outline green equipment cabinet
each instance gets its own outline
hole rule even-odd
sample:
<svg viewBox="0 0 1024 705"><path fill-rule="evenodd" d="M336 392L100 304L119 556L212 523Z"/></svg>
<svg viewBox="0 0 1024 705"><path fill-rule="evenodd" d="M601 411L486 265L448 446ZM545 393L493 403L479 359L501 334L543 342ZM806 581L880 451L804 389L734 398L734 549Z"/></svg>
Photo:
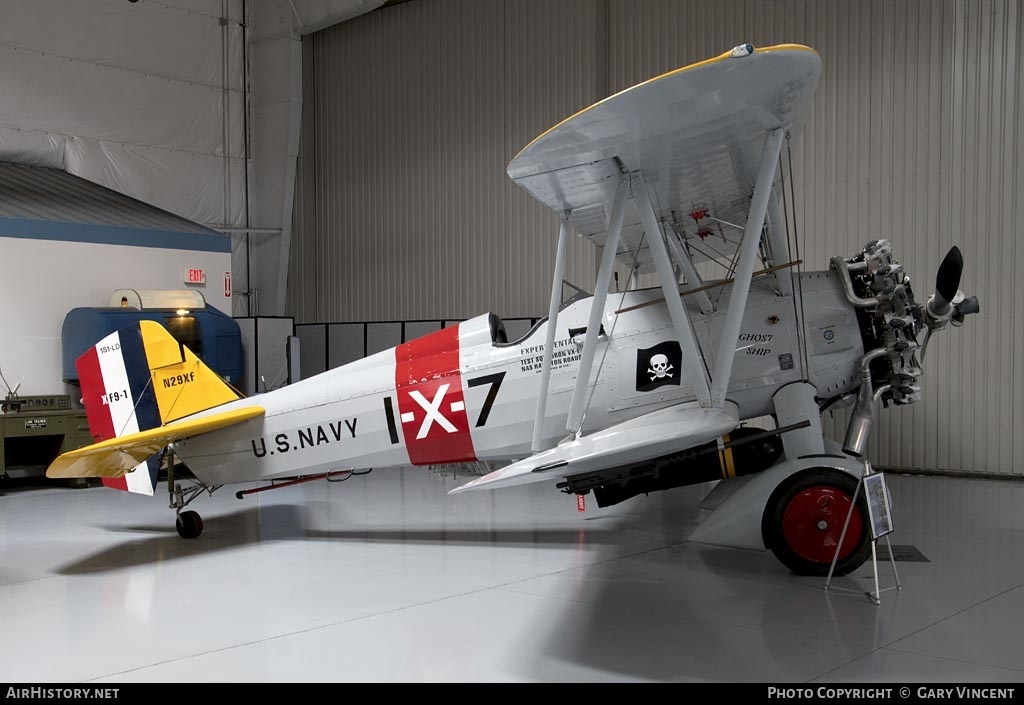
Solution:
<svg viewBox="0 0 1024 705"><path fill-rule="evenodd" d="M93 442L84 410L72 409L68 395L53 395L34 397L10 397L0 402L0 467L0 476L15 478L43 475L49 464L61 453L88 445Z"/></svg>

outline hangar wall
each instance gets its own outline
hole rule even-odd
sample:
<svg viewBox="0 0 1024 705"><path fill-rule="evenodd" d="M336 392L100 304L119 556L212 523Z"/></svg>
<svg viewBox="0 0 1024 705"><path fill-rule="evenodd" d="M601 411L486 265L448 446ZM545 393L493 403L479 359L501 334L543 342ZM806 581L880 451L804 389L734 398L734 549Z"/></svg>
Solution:
<svg viewBox="0 0 1024 705"><path fill-rule="evenodd" d="M546 128L594 101L661 72L719 53L737 44L806 43L820 52L824 70L808 124L792 147L803 258L811 268L824 268L832 254L853 254L870 238L891 237L921 297L928 295L941 256L955 242L965 253L964 287L981 298L982 311L961 330L943 334L930 350L921 404L882 412L872 443L871 456L879 465L1014 474L1024 473L1024 436L1015 427L1024 416L1024 320L1013 313L1024 305L1024 288L1015 285L1024 257L1017 235L1024 229L1024 8L1014 0L689 0L418 0L379 10L305 39L305 105L289 286L289 312L302 321L458 318L489 310L508 316L541 316L546 308L557 221L505 178L504 167L522 146ZM575 243L566 278L589 288L596 255Z"/></svg>
<svg viewBox="0 0 1024 705"><path fill-rule="evenodd" d="M22 384L22 395L72 393L76 403L81 394L62 382L62 326L67 312L76 307L109 307L115 289L155 289L178 290L189 288L182 284L182 271L193 267L204 269L211 278L210 287L200 290L210 306L229 312L231 303L219 293L220 273L230 268L230 253L167 247L155 251L150 247L6 237L0 232L0 247L6 255L23 262L32 261L45 264L36 268L15 268L5 272L0 290L4 295L0 305L0 317L6 329L18 331L18 335L0 338L0 363L11 386ZM7 393L6 388L0 387L0 399Z"/></svg>
<svg viewBox="0 0 1024 705"><path fill-rule="evenodd" d="M108 307L116 289L191 289L200 292L208 305L230 314L232 300L224 295L223 273L231 270L231 238L58 169L0 163L0 323L0 365L12 386L23 382L22 394L64 393L62 354L62 328L67 313L75 307ZM206 283L185 285L187 271L201 268L207 275ZM0 398L7 392L0 387Z"/></svg>
<svg viewBox="0 0 1024 705"><path fill-rule="evenodd" d="M490 310L507 317L534 316L547 309L557 230L557 220L505 177L504 166L517 151L556 120L604 97L606 81L602 37L606 26L602 5L586 0L481 2L413 1L375 11L304 38L304 104L289 285L289 311L300 321L465 318ZM591 285L593 277L594 248L574 242L567 260L567 280Z"/></svg>
<svg viewBox="0 0 1024 705"><path fill-rule="evenodd" d="M0 160L59 168L202 224L245 224L245 110L243 52L243 0L146 0L130 3L125 0L4 0L0 22Z"/></svg>

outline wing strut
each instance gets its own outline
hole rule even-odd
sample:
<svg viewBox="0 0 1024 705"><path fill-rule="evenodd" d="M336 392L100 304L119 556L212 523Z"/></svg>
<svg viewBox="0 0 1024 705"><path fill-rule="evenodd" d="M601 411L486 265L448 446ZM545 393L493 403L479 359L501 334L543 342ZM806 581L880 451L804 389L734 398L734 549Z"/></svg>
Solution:
<svg viewBox="0 0 1024 705"><path fill-rule="evenodd" d="M695 290L693 294L703 314L708 315L714 311L714 306L705 290L701 290L704 284L679 236L679 234L674 225L668 225L672 234L666 233L666 239L674 259L685 277L688 290Z"/></svg>
<svg viewBox="0 0 1024 705"><path fill-rule="evenodd" d="M564 274L565 259L569 229L569 223L566 214L561 217L552 284L545 345L543 355L539 395L537 401L535 421L532 440L532 452L536 453L543 450L542 437L550 379L552 359Z"/></svg>
<svg viewBox="0 0 1024 705"><path fill-rule="evenodd" d="M711 403L718 408L723 405L731 375L737 344L763 228L783 137L783 128L777 128L768 134L763 149L735 274L735 280L717 353L711 390Z"/></svg>
<svg viewBox="0 0 1024 705"><path fill-rule="evenodd" d="M629 177L620 177L616 190L599 271L596 283L576 381L569 411L566 428L571 433L578 436L581 432L586 394L595 357L597 341L616 258L623 223L624 211L629 184Z"/></svg>
<svg viewBox="0 0 1024 705"><path fill-rule="evenodd" d="M676 335L681 347L683 366L681 379L692 383L698 400L703 408L711 405L711 397L705 371L690 320L682 303L677 280L672 269L654 209L642 177L638 176L635 180L634 204L638 209L661 285Z"/></svg>

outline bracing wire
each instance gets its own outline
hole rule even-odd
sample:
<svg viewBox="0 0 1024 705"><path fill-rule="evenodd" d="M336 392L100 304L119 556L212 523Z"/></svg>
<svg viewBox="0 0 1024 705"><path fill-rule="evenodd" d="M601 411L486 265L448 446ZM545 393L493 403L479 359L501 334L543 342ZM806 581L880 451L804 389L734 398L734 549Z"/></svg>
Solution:
<svg viewBox="0 0 1024 705"><path fill-rule="evenodd" d="M786 133L786 144L788 168L790 176L790 186L789 190L793 217L793 240L795 248L795 258L798 263L795 268L797 289L795 293L799 303L799 324L797 328L799 350L802 355L802 377L805 382L808 376L809 356L807 345L807 337L804 329L806 321L802 285L802 263L800 251L800 245L795 202L795 183L793 178L792 155L790 133Z"/></svg>
<svg viewBox="0 0 1024 705"><path fill-rule="evenodd" d="M782 184L782 203L784 218L784 225L786 232L787 245L791 260L795 253L790 222L789 207L787 197L786 165L780 163L780 173ZM790 273L793 294L792 301L794 316L797 322L796 326L798 338L797 356L801 367L801 378L806 377L805 366L802 349L799 340L801 333L802 322L800 318L800 312L796 298L796 293L798 286L795 268Z"/></svg>

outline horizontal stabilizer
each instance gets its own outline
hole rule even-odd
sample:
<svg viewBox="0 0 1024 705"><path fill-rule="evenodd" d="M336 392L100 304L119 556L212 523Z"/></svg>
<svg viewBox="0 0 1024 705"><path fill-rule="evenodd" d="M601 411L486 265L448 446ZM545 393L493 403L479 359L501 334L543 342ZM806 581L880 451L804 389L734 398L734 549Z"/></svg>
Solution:
<svg viewBox="0 0 1024 705"><path fill-rule="evenodd" d="M554 481L564 477L616 467L676 452L711 441L732 431L739 423L737 406L727 401L723 408L704 408L694 401L658 410L574 440L563 442L556 447L495 471L452 490L450 495L471 490L492 489L535 482Z"/></svg>
<svg viewBox="0 0 1024 705"><path fill-rule="evenodd" d="M123 476L172 442L229 426L264 415L265 410L257 405L240 408L202 417L189 419L123 436L113 438L82 448L65 453L56 459L48 468L46 474L50 478L68 478L91 477L114 478Z"/></svg>

